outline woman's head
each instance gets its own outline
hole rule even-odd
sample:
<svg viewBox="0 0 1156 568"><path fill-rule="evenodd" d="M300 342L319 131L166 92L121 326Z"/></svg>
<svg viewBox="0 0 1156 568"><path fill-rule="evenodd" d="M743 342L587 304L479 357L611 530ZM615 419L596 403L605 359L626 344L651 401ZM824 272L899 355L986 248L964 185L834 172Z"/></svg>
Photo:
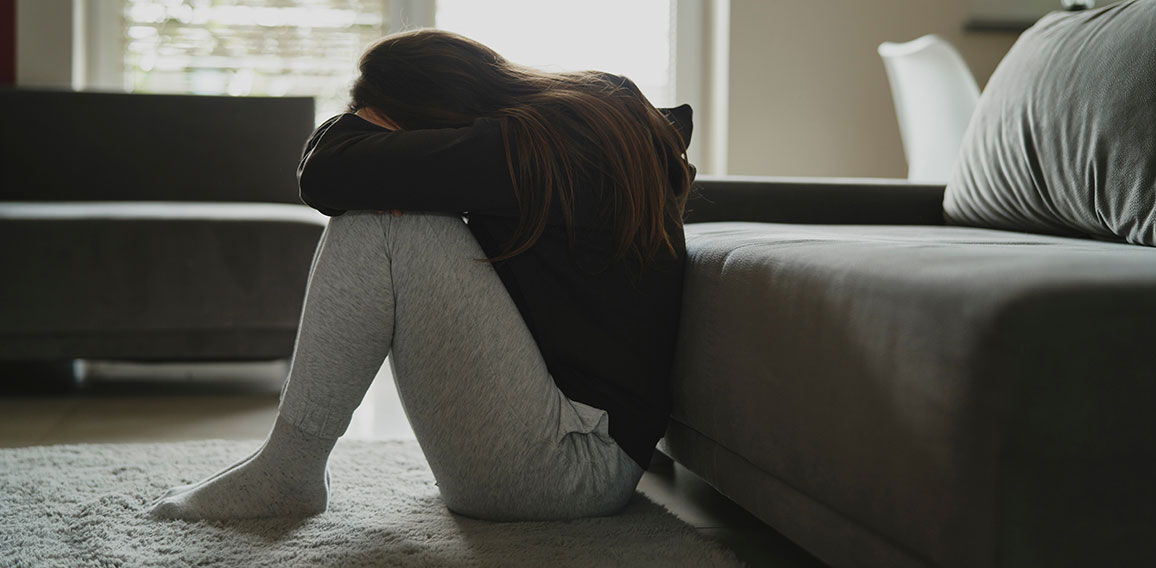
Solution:
<svg viewBox="0 0 1156 568"><path fill-rule="evenodd" d="M498 260L519 254L532 246L543 231L551 208L557 203L570 229L575 183L583 172L601 171L611 191L604 197L617 238L618 252L646 260L663 248L674 251L663 219L680 223L690 182L689 167L685 160L686 144L662 114L652 106L629 79L597 71L549 73L511 63L489 48L463 36L439 30L423 29L387 36L367 50L359 62L360 73L351 90L351 110L370 109L403 129L463 127L484 116L501 121L509 169L521 210L520 230Z"/></svg>
<svg viewBox="0 0 1156 568"><path fill-rule="evenodd" d="M364 53L359 63L360 74L351 91L351 111L367 107L383 113L403 129L433 128L466 126L478 117L491 115L502 107L512 105L518 96L527 94L531 87L519 77L516 69L491 49L466 37L440 30L422 29L390 35L377 42Z"/></svg>

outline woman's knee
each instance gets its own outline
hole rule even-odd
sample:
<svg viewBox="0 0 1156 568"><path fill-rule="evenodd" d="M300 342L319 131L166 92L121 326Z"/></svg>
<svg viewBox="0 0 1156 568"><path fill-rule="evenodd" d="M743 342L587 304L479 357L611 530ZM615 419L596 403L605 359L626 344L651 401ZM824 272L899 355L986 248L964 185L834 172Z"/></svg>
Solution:
<svg viewBox="0 0 1156 568"><path fill-rule="evenodd" d="M468 227L461 214L437 212L415 212L413 213L404 213L395 219L400 223L406 223L418 231L428 231L435 234L458 233L468 232Z"/></svg>
<svg viewBox="0 0 1156 568"><path fill-rule="evenodd" d="M400 215L395 215L387 211L383 212L367 210L348 211L341 215L330 218L329 225L341 228L352 228L371 229L378 232L382 229L400 231L423 231L429 228L441 231L448 230L460 230L467 227L460 214L435 212L404 212Z"/></svg>
<svg viewBox="0 0 1156 568"><path fill-rule="evenodd" d="M439 243L439 249L454 257L463 256L476 258L484 255L461 215L449 213L425 212L403 212L401 216L393 218L389 221L390 225L387 231L390 240L397 243L411 242L428 254L430 243Z"/></svg>
<svg viewBox="0 0 1156 568"><path fill-rule="evenodd" d="M327 225L330 230L338 230L347 231L356 229L358 227L366 226L372 222L373 216L371 212L365 211L347 211L343 213L329 218Z"/></svg>
<svg viewBox="0 0 1156 568"><path fill-rule="evenodd" d="M384 234L383 224L387 215L380 215L370 211L359 211L348 211L342 214L329 218L326 230L326 240L357 241L364 241L381 240Z"/></svg>

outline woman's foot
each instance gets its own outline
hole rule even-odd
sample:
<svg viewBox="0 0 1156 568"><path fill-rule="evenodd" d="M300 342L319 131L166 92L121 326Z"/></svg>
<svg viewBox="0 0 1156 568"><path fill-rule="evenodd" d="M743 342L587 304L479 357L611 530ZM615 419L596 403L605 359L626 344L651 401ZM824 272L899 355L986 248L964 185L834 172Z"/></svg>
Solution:
<svg viewBox="0 0 1156 568"><path fill-rule="evenodd" d="M252 454L230 466L201 481L185 485L176 486L169 489L159 498L153 501L150 507L154 506L164 499L187 491L197 487L224 475L229 472L242 466L250 461L258 455L264 446Z"/></svg>
<svg viewBox="0 0 1156 568"><path fill-rule="evenodd" d="M264 446L252 456L196 484L173 488L152 504L148 512L152 517L161 519L210 520L267 517L301 517L321 513L326 509L328 494L327 458L336 440L316 437L301 431L279 418Z"/></svg>

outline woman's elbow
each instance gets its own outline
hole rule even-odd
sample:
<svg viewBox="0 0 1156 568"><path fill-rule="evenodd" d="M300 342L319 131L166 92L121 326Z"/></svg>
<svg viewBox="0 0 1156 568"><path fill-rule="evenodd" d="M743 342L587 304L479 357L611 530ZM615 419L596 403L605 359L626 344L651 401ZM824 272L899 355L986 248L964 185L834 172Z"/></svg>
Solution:
<svg viewBox="0 0 1156 568"><path fill-rule="evenodd" d="M301 200L307 205L327 214L335 214L330 211L343 211L348 208L342 206L344 199L340 193L344 186L329 170L324 160L308 159L298 171L298 183Z"/></svg>

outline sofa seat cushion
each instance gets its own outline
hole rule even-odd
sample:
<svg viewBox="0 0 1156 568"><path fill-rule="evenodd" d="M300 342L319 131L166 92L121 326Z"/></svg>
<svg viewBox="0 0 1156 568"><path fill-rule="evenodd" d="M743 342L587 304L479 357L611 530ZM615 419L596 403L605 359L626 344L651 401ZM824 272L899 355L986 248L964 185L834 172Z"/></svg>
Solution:
<svg viewBox="0 0 1156 568"><path fill-rule="evenodd" d="M71 356L122 358L281 358L291 353L312 254L326 223L325 217L302 205L241 203L60 202L50 203L2 202L0 210L0 262L7 276L1 281L0 358Z"/></svg>
<svg viewBox="0 0 1156 568"><path fill-rule="evenodd" d="M1052 544L1066 540L1095 551L1153 534L1156 524L1156 498L1149 479L1156 478L1156 423L1150 408L1156 399L1156 360L1151 357L1151 323L1156 320L1156 249L1123 244L961 227L705 223L686 226L689 261L675 377L672 419L824 506L932 565L1048 565L1039 555L1072 550ZM727 479L713 479L724 492Z"/></svg>

